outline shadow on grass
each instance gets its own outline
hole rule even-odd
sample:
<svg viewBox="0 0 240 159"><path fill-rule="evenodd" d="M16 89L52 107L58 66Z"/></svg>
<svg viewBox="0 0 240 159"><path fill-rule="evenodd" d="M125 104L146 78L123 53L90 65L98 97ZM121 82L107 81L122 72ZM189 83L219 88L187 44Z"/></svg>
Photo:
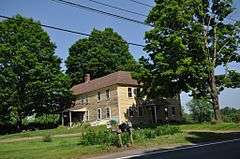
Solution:
<svg viewBox="0 0 240 159"><path fill-rule="evenodd" d="M212 142L221 141L227 140L236 139L240 138L240 132L231 132L227 133L213 132L189 132L187 136L186 135L186 140L190 142L195 144L200 143Z"/></svg>
<svg viewBox="0 0 240 159"><path fill-rule="evenodd" d="M151 151L146 151L142 154L139 156L135 157L131 157L131 159L159 159L157 158L166 159L183 159L195 156L195 158L197 153L199 158L200 159L201 157L200 153L201 154L206 152L207 151L211 151L207 152L211 157L209 158L215 158L217 153L216 154L215 150L218 151L218 147L217 149L216 147L222 145L220 144L221 145L217 145L214 149L214 146L209 146L209 148L205 149L206 148L201 149L197 148L196 150L192 149L188 149L187 151L172 151L172 150L181 148L191 147L190 145L186 146L179 146L172 149L159 149ZM184 138L188 141L193 144L201 145L202 144L217 142L235 139L240 139L240 132L218 133L220 132L188 132L188 135ZM236 150L236 144L235 147L230 143L226 144L225 142L225 148L230 148L231 150L231 147ZM225 159L226 156L222 154L217 154L218 159ZM232 155L240 155L240 151L237 150L239 152L234 151ZM171 150L166 153L160 153L158 152L162 152L167 150ZM213 149L213 153L209 153L212 151Z"/></svg>

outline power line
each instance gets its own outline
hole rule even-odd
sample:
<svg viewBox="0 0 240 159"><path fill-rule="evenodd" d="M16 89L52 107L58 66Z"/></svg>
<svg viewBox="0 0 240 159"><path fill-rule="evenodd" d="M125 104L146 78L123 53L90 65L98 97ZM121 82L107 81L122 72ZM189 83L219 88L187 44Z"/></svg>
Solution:
<svg viewBox="0 0 240 159"><path fill-rule="evenodd" d="M79 35L86 36L90 37L92 35L90 34L81 32L67 29L62 28L58 27L45 24L39 24L40 26L56 30L69 33L75 34ZM126 42L127 44L140 47L145 47L145 45L135 43L131 42ZM18 21L17 19L2 15L0 15L1 18L13 20ZM226 17L226 19L228 19L232 21L240 21L240 20L235 19L231 17ZM169 30L176 31L169 28L161 27L168 30Z"/></svg>
<svg viewBox="0 0 240 159"><path fill-rule="evenodd" d="M45 24L39 24L40 26L56 30L69 33L80 35L85 36L91 37L91 34L80 32L71 30L58 27ZM126 42L127 44L140 47L145 47L144 45L130 42ZM20 20L6 16L2 15L0 15L1 18L7 19L11 20L20 21Z"/></svg>
<svg viewBox="0 0 240 159"><path fill-rule="evenodd" d="M107 4L108 3L104 3L93 0L88 0L94 3L99 4L103 6L110 7L108 8L113 8L118 10L130 13L141 16L146 17L147 17L147 15L133 11L132 11L122 8Z"/></svg>
<svg viewBox="0 0 240 159"><path fill-rule="evenodd" d="M128 0L130 1L138 4L152 8L154 7L154 6L144 3L134 0Z"/></svg>
<svg viewBox="0 0 240 159"><path fill-rule="evenodd" d="M101 14L110 16L120 19L130 21L135 23L144 25L149 26L153 27L151 26L153 25L149 24L145 23L145 22L134 19L129 18L114 14L100 10L90 7L75 3L63 0L51 0L51 1L62 4L67 5L78 8L80 8L91 11L96 12Z"/></svg>

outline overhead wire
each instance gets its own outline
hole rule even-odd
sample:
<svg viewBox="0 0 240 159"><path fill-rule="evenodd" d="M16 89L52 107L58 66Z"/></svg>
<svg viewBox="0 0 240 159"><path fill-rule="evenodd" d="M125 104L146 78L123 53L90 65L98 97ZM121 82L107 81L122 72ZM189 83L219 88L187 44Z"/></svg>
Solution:
<svg viewBox="0 0 240 159"><path fill-rule="evenodd" d="M140 2L136 0L128 0L137 4L138 4L148 7L153 8L151 7L155 7L154 6L141 2Z"/></svg>
<svg viewBox="0 0 240 159"><path fill-rule="evenodd" d="M125 17L115 14L111 13L101 10L87 6L76 3L70 2L71 1L59 0L50 0L56 3L63 4L63 5L67 5L78 8L84 9L90 11L95 12L109 16L124 20L126 20L134 23L141 24L147 26L154 27L150 24L145 23L145 22L130 18Z"/></svg>
<svg viewBox="0 0 240 159"><path fill-rule="evenodd" d="M90 34L81 32L67 29L58 27L45 24L38 24L43 27L52 29L56 30L70 33L79 35L86 36L90 37L92 35ZM18 21L19 20L8 16L0 15L0 19L1 18L12 20ZM127 44L140 47L145 47L144 45L131 42L126 42Z"/></svg>
<svg viewBox="0 0 240 159"><path fill-rule="evenodd" d="M59 3L70 5L74 7L77 7L93 11L103 14L126 20L127 20L141 24L152 26L154 25L147 24L143 22L133 19L131 19L117 15L100 10L86 6L78 4L63 0L50 0L56 2L61 2ZM70 33L85 36L91 36L91 34L81 32L67 29L58 27L45 24L39 24L43 27L44 27L56 30ZM126 42L130 45L141 47L146 47L142 44L139 44L131 42ZM17 19L2 15L0 15L1 18L16 20L18 20ZM228 19L232 21L240 21L230 17L225 18ZM173 30L165 27L161 27L161 28L170 30L175 31ZM94 0L88 0L93 2L97 2ZM102 3L101 4L105 5L105 3L98 2L100 3L98 4Z"/></svg>
<svg viewBox="0 0 240 159"><path fill-rule="evenodd" d="M92 2L93 2L93 3L101 5L107 7L115 9L129 13L141 16L144 17L148 17L146 16L148 15L144 14L137 12L129 10L119 7L112 5L110 5L106 3L100 2L93 0L87 0Z"/></svg>

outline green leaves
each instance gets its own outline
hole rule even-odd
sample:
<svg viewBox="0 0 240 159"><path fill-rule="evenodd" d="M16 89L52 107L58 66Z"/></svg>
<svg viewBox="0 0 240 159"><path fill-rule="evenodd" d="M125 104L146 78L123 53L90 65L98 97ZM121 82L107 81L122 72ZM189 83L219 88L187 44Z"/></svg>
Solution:
<svg viewBox="0 0 240 159"><path fill-rule="evenodd" d="M0 118L4 117L9 117L9 121L11 115L14 115L20 125L21 121L24 117L35 114L53 113L63 109L70 97L70 82L67 76L61 72L60 67L61 60L56 56L54 54L55 45L51 42L49 37L45 31L40 27L39 23L34 22L32 19L28 19L17 15L13 21L13 19L0 22L0 100Z"/></svg>
<svg viewBox="0 0 240 159"><path fill-rule="evenodd" d="M125 70L129 71L134 68L135 62L132 56L129 52L128 48L128 44L122 38L122 37L115 32L109 28L107 28L103 31L93 30L90 37L88 38L78 40L69 50L69 56L66 61L67 70L67 74L71 77L72 85L82 82L86 73L90 73L92 78L100 77L119 70Z"/></svg>
<svg viewBox="0 0 240 159"><path fill-rule="evenodd" d="M187 105L189 109L192 114L193 118L194 121L201 122L207 122L211 121L211 120L213 116L213 112L211 102L210 104L207 100L203 99L195 99L191 100L191 101L187 103Z"/></svg>
<svg viewBox="0 0 240 159"><path fill-rule="evenodd" d="M217 66L226 65L232 62L239 62L240 57L239 53L240 29L240 22L232 23L226 23L229 14L233 11L232 0L180 0L176 1L168 0L156 0L156 5L150 12L146 21L147 23L155 25L153 28L145 33L146 46L144 50L148 52L149 56L142 65L143 70L148 68L149 79L142 72L142 76L138 75L138 79L143 83L143 87L148 90L152 90L151 95L171 96L182 91L190 91L193 95L198 97L203 96L208 96L211 92L209 91L211 74ZM228 72L229 77L217 82L220 89L224 86L233 88L239 86L239 81L236 73ZM216 28L216 33L215 35L214 28Z"/></svg>

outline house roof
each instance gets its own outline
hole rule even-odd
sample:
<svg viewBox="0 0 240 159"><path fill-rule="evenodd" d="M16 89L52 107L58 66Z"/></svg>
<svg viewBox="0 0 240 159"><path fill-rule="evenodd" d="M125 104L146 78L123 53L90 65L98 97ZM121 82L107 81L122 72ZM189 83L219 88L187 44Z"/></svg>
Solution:
<svg viewBox="0 0 240 159"><path fill-rule="evenodd" d="M106 87L116 84L125 85L138 86L138 85L137 81L133 79L130 72L122 71L118 71L102 77L91 80L90 81L78 84L72 87L71 90L72 90L74 95L77 95L86 93L100 89Z"/></svg>

